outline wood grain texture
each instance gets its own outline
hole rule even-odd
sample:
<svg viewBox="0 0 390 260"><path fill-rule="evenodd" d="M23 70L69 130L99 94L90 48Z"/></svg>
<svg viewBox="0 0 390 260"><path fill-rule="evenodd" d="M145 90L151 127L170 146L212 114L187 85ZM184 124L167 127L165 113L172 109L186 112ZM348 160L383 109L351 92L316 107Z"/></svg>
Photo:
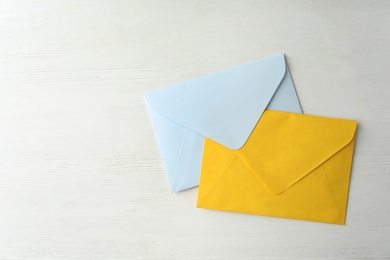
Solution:
<svg viewBox="0 0 390 260"><path fill-rule="evenodd" d="M0 0L0 259L247 259L390 259L390 2L386 0L368 1L288 1L218 0L214 1L88 0ZM195 209L197 190L193 189L176 194L170 193L142 95L146 91L273 54L284 51L305 113L359 120L359 126L352 175L346 226L340 226Z"/></svg>

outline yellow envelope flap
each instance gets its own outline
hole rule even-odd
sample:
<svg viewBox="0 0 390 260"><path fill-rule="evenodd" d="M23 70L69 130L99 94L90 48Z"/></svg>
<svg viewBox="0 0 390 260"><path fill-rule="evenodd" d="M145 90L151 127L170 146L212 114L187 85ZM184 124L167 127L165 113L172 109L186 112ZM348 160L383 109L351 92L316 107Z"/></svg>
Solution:
<svg viewBox="0 0 390 260"><path fill-rule="evenodd" d="M242 148L236 151L238 155L252 171L265 187L273 193L278 194L282 193L323 163L351 142L354 137L357 125L357 121L351 120L330 118L276 111L266 110L262 116L247 142Z"/></svg>

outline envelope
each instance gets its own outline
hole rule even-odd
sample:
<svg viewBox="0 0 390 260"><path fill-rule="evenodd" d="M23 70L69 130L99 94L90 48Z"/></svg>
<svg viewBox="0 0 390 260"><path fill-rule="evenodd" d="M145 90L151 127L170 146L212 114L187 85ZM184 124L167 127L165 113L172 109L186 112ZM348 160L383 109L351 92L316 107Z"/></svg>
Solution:
<svg viewBox="0 0 390 260"><path fill-rule="evenodd" d="M245 145L240 149L236 150L230 149L210 139L205 138L203 161L197 203L197 207L211 209L304 220L337 224L345 224L346 211L350 176L354 147L357 121L322 117L285 112L266 110Z"/></svg>
<svg viewBox="0 0 390 260"><path fill-rule="evenodd" d="M197 186L199 181L204 143L204 138L206 137L230 149L238 149L244 145L263 112L267 107L270 109L301 113L301 108L283 53L259 60L176 84L149 92L144 95L160 152L172 191L175 192Z"/></svg>

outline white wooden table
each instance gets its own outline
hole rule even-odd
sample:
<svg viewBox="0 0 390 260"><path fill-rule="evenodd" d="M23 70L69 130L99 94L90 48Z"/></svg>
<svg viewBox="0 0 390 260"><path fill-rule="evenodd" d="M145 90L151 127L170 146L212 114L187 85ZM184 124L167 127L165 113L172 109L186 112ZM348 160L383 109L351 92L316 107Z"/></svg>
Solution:
<svg viewBox="0 0 390 260"><path fill-rule="evenodd" d="M74 0L0 0L0 259L321 259L390 259L390 1L304 1L224 1ZM285 53L305 113L358 120L359 124L352 176L346 226L342 226L195 209L197 188L171 195L142 95L146 91L243 63L280 52Z"/></svg>

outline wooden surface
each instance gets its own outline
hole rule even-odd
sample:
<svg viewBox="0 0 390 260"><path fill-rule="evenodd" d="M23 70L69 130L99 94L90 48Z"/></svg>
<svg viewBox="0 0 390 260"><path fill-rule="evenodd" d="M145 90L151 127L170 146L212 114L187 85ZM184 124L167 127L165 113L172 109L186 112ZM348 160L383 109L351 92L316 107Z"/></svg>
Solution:
<svg viewBox="0 0 390 260"><path fill-rule="evenodd" d="M0 259L313 259L390 259L390 1L288 1L203 1L57 0L0 0ZM197 189L174 194L170 193L142 95L146 91L253 60L284 51L305 113L359 120L359 126L352 175L346 226L341 226L195 209Z"/></svg>

